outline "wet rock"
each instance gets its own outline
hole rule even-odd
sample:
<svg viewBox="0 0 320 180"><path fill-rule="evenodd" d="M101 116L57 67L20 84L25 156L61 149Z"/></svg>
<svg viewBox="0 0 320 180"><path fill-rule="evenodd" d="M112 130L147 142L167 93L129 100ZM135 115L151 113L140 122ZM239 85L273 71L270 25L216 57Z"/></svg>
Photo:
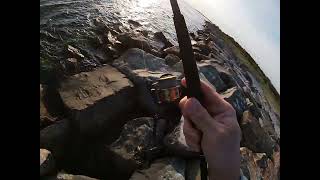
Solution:
<svg viewBox="0 0 320 180"><path fill-rule="evenodd" d="M112 44L113 45L119 42L116 37L117 36L115 36L109 31L107 34L107 38L108 42Z"/></svg>
<svg viewBox="0 0 320 180"><path fill-rule="evenodd" d="M150 54L155 55L153 56L160 57L160 58L164 55L162 53L154 49L151 49Z"/></svg>
<svg viewBox="0 0 320 180"><path fill-rule="evenodd" d="M173 45L165 36L162 32L156 32L155 34L154 32L154 37L164 43L164 47L162 48L167 48L173 46Z"/></svg>
<svg viewBox="0 0 320 180"><path fill-rule="evenodd" d="M211 59L209 60L205 60L201 62L209 64L212 66L218 71L221 79L224 83L225 84L227 89L231 88L236 86L236 83L234 79L233 78L232 74L224 67L223 68L223 63L220 61L215 59Z"/></svg>
<svg viewBox="0 0 320 180"><path fill-rule="evenodd" d="M108 65L107 65L90 72L84 72L72 76L62 82L59 89L59 93L64 104L68 111L70 117L77 126L81 134L92 134L99 133L103 127L111 125L113 119L121 117L121 114L126 114L130 109L135 100L133 94L133 85L130 80L127 79L125 75L121 73L116 69Z"/></svg>
<svg viewBox="0 0 320 180"><path fill-rule="evenodd" d="M139 170L134 173L131 177L130 180L151 180L155 179L168 180L183 180L185 179L185 175L186 161L180 158L168 157L169 158L164 158L154 161L148 169Z"/></svg>
<svg viewBox="0 0 320 180"><path fill-rule="evenodd" d="M194 53L201 53L201 49L199 47L195 47L193 46L192 48Z"/></svg>
<svg viewBox="0 0 320 180"><path fill-rule="evenodd" d="M167 48L163 50L166 54L172 54L178 56L180 58L181 58L180 54L180 50L179 46L173 46L168 48ZM196 61L207 60L211 59L210 58L210 57L204 55L199 53L200 52L194 52L194 57Z"/></svg>
<svg viewBox="0 0 320 180"><path fill-rule="evenodd" d="M74 175L61 172L59 172L56 176L48 177L47 177L43 180L99 180L97 179L86 176L82 175Z"/></svg>
<svg viewBox="0 0 320 180"><path fill-rule="evenodd" d="M43 85L40 84L40 129L41 129L48 126L52 124L56 121L57 118L51 116L49 112L48 111L47 106L44 95L44 90Z"/></svg>
<svg viewBox="0 0 320 180"><path fill-rule="evenodd" d="M198 47L200 50L201 54L206 55L204 56L208 56L211 51L211 50L208 45L209 44L207 44L203 41L198 41L194 46L194 47Z"/></svg>
<svg viewBox="0 0 320 180"><path fill-rule="evenodd" d="M199 71L205 75L206 79L208 79L211 84L216 88L217 92L220 92L226 90L226 86L222 79L221 78L219 73L215 67L207 63L198 63Z"/></svg>
<svg viewBox="0 0 320 180"><path fill-rule="evenodd" d="M139 22L129 19L128 22L129 23L136 27L142 26Z"/></svg>
<svg viewBox="0 0 320 180"><path fill-rule="evenodd" d="M42 176L49 175L53 173L55 173L56 169L55 168L55 161L51 152L45 149L40 149L40 177Z"/></svg>
<svg viewBox="0 0 320 180"><path fill-rule="evenodd" d="M72 73L76 73L80 72L80 64L79 64L77 59L75 58L68 58L65 62L65 68L67 72Z"/></svg>
<svg viewBox="0 0 320 180"><path fill-rule="evenodd" d="M109 27L107 23L108 22L106 22L100 17L98 17L93 20L93 24L96 26L96 30L101 33L107 32L110 28Z"/></svg>
<svg viewBox="0 0 320 180"><path fill-rule="evenodd" d="M127 77L135 83L135 84L140 82L141 81L149 81L151 82L160 78L160 76L166 73L171 73L175 75L180 74L180 73L175 72L167 65L166 64L164 59L157 57L154 56L141 50L136 48L132 48L132 49L127 50L124 54L113 62L113 66L117 67L122 73L126 74Z"/></svg>
<svg viewBox="0 0 320 180"><path fill-rule="evenodd" d="M177 156L189 158L190 157L199 157L200 153L192 150L188 145L186 141L185 136L183 130L184 119L182 115L180 122L176 126L171 132L167 134L163 141L170 154Z"/></svg>
<svg viewBox="0 0 320 180"><path fill-rule="evenodd" d="M177 56L173 54L169 54L165 57L165 61L167 65L172 66L181 60L180 59L178 56Z"/></svg>
<svg viewBox="0 0 320 180"><path fill-rule="evenodd" d="M222 97L228 102L232 105L236 112L239 121L240 118L241 120L242 115L245 110L247 110L247 106L245 97L244 97L240 91L240 90L235 87L233 87L221 93Z"/></svg>
<svg viewBox="0 0 320 180"><path fill-rule="evenodd" d="M258 120L248 111L244 111L240 126L242 131L242 145L247 147L253 151L254 152L259 152L259 153L263 152L267 154L269 156L271 156L276 145L274 141L268 134L260 125Z"/></svg>
<svg viewBox="0 0 320 180"><path fill-rule="evenodd" d="M180 51L179 46L174 46L167 48L163 50L164 52L168 54L172 54L179 57L180 58L181 58L180 55Z"/></svg>
<svg viewBox="0 0 320 180"><path fill-rule="evenodd" d="M40 148L46 149L50 151L55 157L55 158L59 158L64 154L66 145L69 141L70 127L69 121L65 119L57 122L45 128L40 131Z"/></svg>
<svg viewBox="0 0 320 180"><path fill-rule="evenodd" d="M130 174L137 168L145 163L144 157L146 152L153 147L155 147L154 125L154 121L153 118L147 117L142 117L130 121L125 124L122 131L120 136L115 142L110 145L110 150L113 155L113 161L116 168L124 174Z"/></svg>
<svg viewBox="0 0 320 180"><path fill-rule="evenodd" d="M275 162L268 158L267 157L265 153L254 153L246 147L242 147L241 149L240 147L241 159L241 164L240 166L243 173L246 178L251 179L279 179L278 176L279 168L276 164Z"/></svg>
<svg viewBox="0 0 320 180"><path fill-rule="evenodd" d="M80 50L79 50L76 48L70 45L67 46L68 55L69 57L79 59L84 59L84 55L82 54L81 54Z"/></svg>
<svg viewBox="0 0 320 180"><path fill-rule="evenodd" d="M128 48L138 48L143 50L147 52L151 52L151 48L152 49L149 43L147 38L146 38L140 33L121 33L123 34L119 34L118 37L117 37L120 42Z"/></svg>
<svg viewBox="0 0 320 180"><path fill-rule="evenodd" d="M211 58L202 54L195 52L194 53L194 57L196 61L208 60L211 59Z"/></svg>

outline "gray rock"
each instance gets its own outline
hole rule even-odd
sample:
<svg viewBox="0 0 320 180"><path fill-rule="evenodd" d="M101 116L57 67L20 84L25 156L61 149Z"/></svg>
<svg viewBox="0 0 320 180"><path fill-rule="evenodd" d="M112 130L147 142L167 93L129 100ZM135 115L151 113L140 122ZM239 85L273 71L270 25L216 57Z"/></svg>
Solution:
<svg viewBox="0 0 320 180"><path fill-rule="evenodd" d="M204 74L204 75L212 85L216 88L217 92L220 92L226 90L226 86L221 78L219 73L215 67L209 64L204 62L205 63L198 63L199 71Z"/></svg>
<svg viewBox="0 0 320 180"><path fill-rule="evenodd" d="M128 50L120 57L113 62L113 66L120 70L123 73L134 83L138 91L136 94L139 100L139 104L141 104L143 108L147 109L152 112L156 111L157 108L152 97L149 85L159 79L163 74L170 73L179 77L181 76L181 73L175 71L167 65L165 64L165 60L157 57L153 55L141 50L136 48L133 48Z"/></svg>
<svg viewBox="0 0 320 180"><path fill-rule="evenodd" d="M162 32L156 32L155 34L154 32L154 37L164 43L164 47L162 48L167 48L173 46L173 45L165 36Z"/></svg>
<svg viewBox="0 0 320 180"><path fill-rule="evenodd" d="M97 180L99 179L88 177L89 176L79 175L74 175L61 172L60 172L55 176L45 178L45 180Z"/></svg>
<svg viewBox="0 0 320 180"><path fill-rule="evenodd" d="M101 17L98 17L93 20L93 24L97 27L96 29L100 32L106 32L110 29L109 28L107 24Z"/></svg>
<svg viewBox="0 0 320 180"><path fill-rule="evenodd" d="M206 56L197 52L194 52L194 56L195 60L199 62L203 60L207 60L212 59L208 56Z"/></svg>
<svg viewBox="0 0 320 180"><path fill-rule="evenodd" d="M222 93L221 94L224 99L232 105L235 110L237 114L238 119L240 119L241 118L244 111L247 110L247 105L245 97L242 94L236 87L234 87L227 90Z"/></svg>
<svg viewBox="0 0 320 180"><path fill-rule="evenodd" d="M181 59L177 56L173 54L169 54L165 57L165 61L167 65L172 66L179 62L180 60Z"/></svg>
<svg viewBox="0 0 320 180"><path fill-rule="evenodd" d="M170 132L166 135L163 141L164 141L164 144L168 150L170 154L172 154L178 156L187 158L194 157L199 157L200 153L191 150L186 141L185 136L183 130L183 126L184 120L183 115L178 125Z"/></svg>
<svg viewBox="0 0 320 180"><path fill-rule="evenodd" d="M253 151L259 153L263 152L267 154L269 156L271 156L276 145L275 141L271 138L265 130L261 127L259 121L248 111L244 111L240 126L242 131L242 145L247 147Z"/></svg>
<svg viewBox="0 0 320 180"><path fill-rule="evenodd" d="M45 149L40 149L40 177L42 176L49 175L53 173L55 173L56 169L55 168L55 161L51 152Z"/></svg>
<svg viewBox="0 0 320 180"><path fill-rule="evenodd" d="M168 54L172 54L179 57L180 58L181 58L180 54L180 50L179 46L174 46L167 48L163 50L164 52Z"/></svg>
<svg viewBox="0 0 320 180"><path fill-rule="evenodd" d="M151 52L151 48L152 49L149 43L147 38L146 38L140 33L121 33L123 34L119 34L118 37L117 37L120 42L128 48L138 48L143 50L147 52Z"/></svg>
<svg viewBox="0 0 320 180"><path fill-rule="evenodd" d="M223 63L218 60L214 59L210 59L210 60L201 61L204 63L207 63L214 67L219 73L221 79L224 83L225 84L227 89L231 88L236 86L236 84L235 80L234 80L232 75L226 68L222 66Z"/></svg>
<svg viewBox="0 0 320 180"><path fill-rule="evenodd" d="M114 166L120 171L125 174L129 174L133 172L137 168L145 163L144 157L146 152L150 149L155 146L154 126L154 122L153 118L147 117L142 117L130 121L125 124L122 131L120 136L115 142L111 144L109 148L112 154Z"/></svg>
<svg viewBox="0 0 320 180"><path fill-rule="evenodd" d="M140 49L135 48L129 49L124 53L124 54L113 62L113 65L121 70L125 70L124 65L128 71L134 72L136 71L137 72L141 70L150 71L154 73L158 72L169 73L171 70L169 66L165 64L165 60L161 58L156 57Z"/></svg>
<svg viewBox="0 0 320 180"><path fill-rule="evenodd" d="M139 22L129 19L128 22L129 23L136 27L142 26Z"/></svg>
<svg viewBox="0 0 320 180"><path fill-rule="evenodd" d="M68 121L66 120L61 120L45 128L40 131L40 148L44 148L45 149L50 150L55 157L61 157L65 151L65 146L68 141L69 134L70 132L70 126Z"/></svg>
<svg viewBox="0 0 320 180"><path fill-rule="evenodd" d="M133 85L130 80L127 79L125 75L121 73L116 69L108 65L91 72L84 72L72 76L62 82L59 91L62 100L65 106L68 110L72 120L77 124L78 124L80 133L87 134L98 133L102 128L111 124L113 119L116 118L129 111L135 100L134 96Z"/></svg>
<svg viewBox="0 0 320 180"><path fill-rule="evenodd" d="M206 56L208 56L211 51L211 50L208 45L209 44L205 43L205 41L198 41L197 44L194 45L194 46L199 48L201 53L202 54Z"/></svg>
<svg viewBox="0 0 320 180"><path fill-rule="evenodd" d="M170 157L172 158L167 158L159 159L152 163L150 167L148 169L138 170L131 176L130 180L155 180L153 179L162 180L183 180L185 179L185 175L186 161L182 159L178 158Z"/></svg>
<svg viewBox="0 0 320 180"><path fill-rule="evenodd" d="M279 163L280 157L278 152L276 157L272 160L268 158L267 158L265 153L254 153L249 149L245 147L241 147L243 148L240 148L241 158L241 163L240 167L243 173L243 175L249 179L274 179L276 180L280 178L278 176L280 165Z"/></svg>
<svg viewBox="0 0 320 180"><path fill-rule="evenodd" d="M67 48L68 53L69 57L79 59L84 59L84 56L85 55L81 54L80 50L79 50L76 48L70 45L68 45Z"/></svg>

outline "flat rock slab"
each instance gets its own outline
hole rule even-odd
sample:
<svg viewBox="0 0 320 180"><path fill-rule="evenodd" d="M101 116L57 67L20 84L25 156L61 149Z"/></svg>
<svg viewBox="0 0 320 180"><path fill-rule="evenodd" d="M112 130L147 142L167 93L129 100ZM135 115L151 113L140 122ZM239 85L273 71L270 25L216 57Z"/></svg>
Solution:
<svg viewBox="0 0 320 180"><path fill-rule="evenodd" d="M130 107L130 103L133 98L133 85L130 80L127 79L126 76L113 67L108 65L91 72L83 72L70 77L61 84L61 88L59 89L59 93L64 104L70 113L71 117L78 125L81 133L86 133L96 131L114 118L123 113L126 113Z"/></svg>

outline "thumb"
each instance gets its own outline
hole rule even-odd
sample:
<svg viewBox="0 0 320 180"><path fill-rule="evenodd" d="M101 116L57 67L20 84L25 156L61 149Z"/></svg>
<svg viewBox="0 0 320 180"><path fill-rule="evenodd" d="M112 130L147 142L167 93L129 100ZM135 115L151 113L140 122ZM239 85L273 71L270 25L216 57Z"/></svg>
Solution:
<svg viewBox="0 0 320 180"><path fill-rule="evenodd" d="M200 103L197 99L193 98L188 98L190 99L187 99L182 108L182 113L184 117L191 120L197 128L203 132L205 132L213 126L214 120L207 111Z"/></svg>

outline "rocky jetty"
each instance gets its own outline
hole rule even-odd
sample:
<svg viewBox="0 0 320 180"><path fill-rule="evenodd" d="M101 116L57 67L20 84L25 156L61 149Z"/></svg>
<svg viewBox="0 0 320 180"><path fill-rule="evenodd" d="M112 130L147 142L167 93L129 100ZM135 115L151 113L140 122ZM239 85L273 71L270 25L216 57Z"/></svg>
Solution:
<svg viewBox="0 0 320 180"><path fill-rule="evenodd" d="M96 27L96 35L92 42L96 48L94 54L90 54L74 45L66 45L64 51L64 59L60 61L60 65L55 67L55 84L40 84L40 177L44 179L81 179L85 180L102 179L167 179L178 180L199 178L199 161L196 154L192 152L184 142L184 136L182 130L183 117L176 106L161 107L153 101L150 85L166 73L171 73L180 79L184 76L179 51L179 47L161 32L145 32L138 21L129 21L130 27L116 26L110 26L98 17L94 23ZM207 21L203 29L190 34L201 79L211 84L235 109L242 132L241 149L241 170L248 179L279 179L280 161L280 114L274 110L272 105L264 94L255 73L249 70L223 36L219 28ZM95 60L95 65L87 65L90 58ZM167 112L160 118L154 115L160 112Z"/></svg>

